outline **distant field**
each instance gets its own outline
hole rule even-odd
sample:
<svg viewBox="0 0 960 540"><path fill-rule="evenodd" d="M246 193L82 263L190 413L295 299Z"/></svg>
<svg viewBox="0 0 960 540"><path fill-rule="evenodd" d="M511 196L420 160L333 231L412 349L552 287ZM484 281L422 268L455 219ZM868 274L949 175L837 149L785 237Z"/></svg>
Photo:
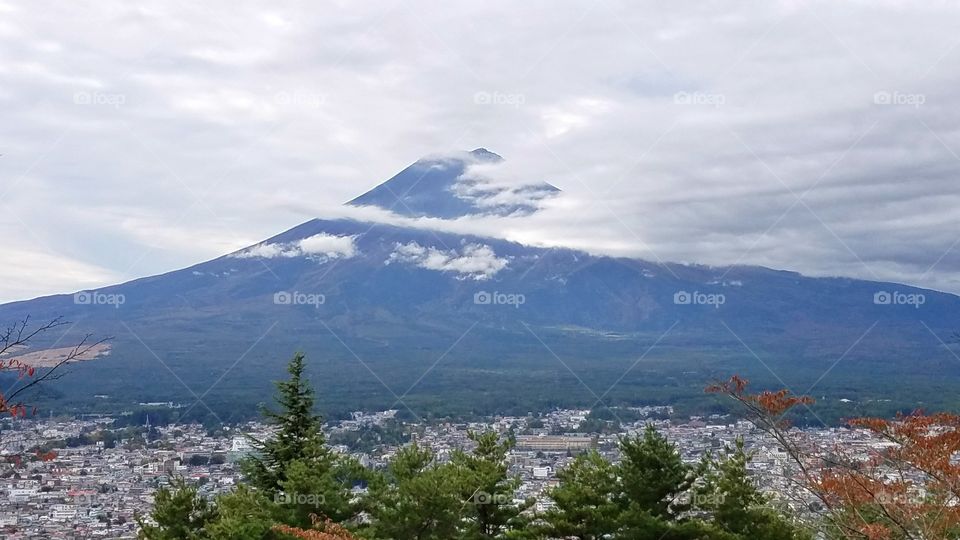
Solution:
<svg viewBox="0 0 960 540"><path fill-rule="evenodd" d="M38 368L55 366L63 361L76 348L72 346L68 347L62 347L39 350L15 355L7 356L7 360L15 360L27 365ZM102 343L93 346L83 353L75 358L71 359L71 363L92 360L101 356L109 355L111 348L110 344Z"/></svg>

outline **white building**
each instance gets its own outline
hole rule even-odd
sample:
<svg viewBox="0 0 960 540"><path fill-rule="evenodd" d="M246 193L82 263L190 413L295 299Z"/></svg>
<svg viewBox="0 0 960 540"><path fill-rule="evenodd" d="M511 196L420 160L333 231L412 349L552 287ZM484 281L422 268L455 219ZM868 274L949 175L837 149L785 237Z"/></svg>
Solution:
<svg viewBox="0 0 960 540"><path fill-rule="evenodd" d="M77 510L74 505L56 504L57 505L52 505L51 518L57 521L69 521L74 519L77 514Z"/></svg>

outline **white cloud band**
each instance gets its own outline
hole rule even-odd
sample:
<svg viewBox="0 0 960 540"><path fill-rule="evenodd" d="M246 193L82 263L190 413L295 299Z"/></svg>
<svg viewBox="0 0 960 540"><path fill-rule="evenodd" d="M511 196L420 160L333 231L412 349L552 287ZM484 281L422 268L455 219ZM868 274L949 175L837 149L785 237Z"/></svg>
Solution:
<svg viewBox="0 0 960 540"><path fill-rule="evenodd" d="M411 242L404 244L397 243L386 263L398 262L412 264L421 268L445 272L454 272L462 279L485 280L490 278L508 265L509 259L498 257L491 246L473 243L464 245L460 253L456 249L446 250L441 250L434 247L425 247L416 242Z"/></svg>

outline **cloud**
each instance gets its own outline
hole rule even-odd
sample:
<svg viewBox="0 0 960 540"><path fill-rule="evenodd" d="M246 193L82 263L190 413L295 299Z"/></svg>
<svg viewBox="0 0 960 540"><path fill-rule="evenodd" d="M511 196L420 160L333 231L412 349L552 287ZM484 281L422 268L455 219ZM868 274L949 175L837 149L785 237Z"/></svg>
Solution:
<svg viewBox="0 0 960 540"><path fill-rule="evenodd" d="M559 192L556 188L541 181L528 178L509 177L509 168L501 161L492 163L476 162L468 166L463 174L458 178L453 190L456 197L468 201L479 210L501 215L515 213L524 215L534 213L543 206L543 201L556 196Z"/></svg>
<svg viewBox="0 0 960 540"><path fill-rule="evenodd" d="M232 254L231 256L237 258L288 258L304 256L324 262L328 260L341 258L346 259L354 257L357 253L354 236L338 236L321 233L298 241L289 243L262 243Z"/></svg>
<svg viewBox="0 0 960 540"><path fill-rule="evenodd" d="M273 258L284 257L288 258L300 256L302 253L298 246L288 246L281 244L259 244L252 247L230 255L236 258Z"/></svg>
<svg viewBox="0 0 960 540"><path fill-rule="evenodd" d="M6 261L16 261L17 264L0 264L0 298L13 299L27 299L49 294L53 291L71 292L92 289L104 283L116 283L122 280L123 276L105 269L65 256L56 256L28 249L22 249L9 245L2 248ZM24 271L28 267L30 271Z"/></svg>
<svg viewBox="0 0 960 540"><path fill-rule="evenodd" d="M356 255L356 247L354 242L355 236L338 236L321 233L299 241L299 248L306 255L317 254L332 258L351 258Z"/></svg>
<svg viewBox="0 0 960 540"><path fill-rule="evenodd" d="M494 0L478 4L406 2L385 17L379 6L345 2L319 8L308 4L261 5L216 0L193 7L108 1L2 3L0 50L14 61L0 62L0 109L0 236L17 239L17 256L3 259L10 275L41 276L48 260L73 259L92 269L20 287L13 281L0 300L108 285L112 280L161 273L220 256L315 217L360 216L398 222L385 211L339 208L426 154L485 147L505 157L504 169L485 171L485 183L549 181L564 193L538 202L541 210L526 217L401 221L414 225L663 261L766 265L811 274L890 280L960 292L960 159L960 47L955 46L960 7L952 3L852 2L847 3L749 2L700 6L658 5L653 18L647 5L607 0L595 5L550 7ZM467 186L463 195L491 205L523 195L514 191L474 192Z"/></svg>
<svg viewBox="0 0 960 540"><path fill-rule="evenodd" d="M405 244L397 243L385 264L397 262L412 264L421 268L443 272L453 272L463 279L484 280L489 279L501 270L507 267L509 261L505 258L499 258L490 246L479 244L465 244L459 253L455 248L448 251L438 249L434 247L425 247L415 242Z"/></svg>

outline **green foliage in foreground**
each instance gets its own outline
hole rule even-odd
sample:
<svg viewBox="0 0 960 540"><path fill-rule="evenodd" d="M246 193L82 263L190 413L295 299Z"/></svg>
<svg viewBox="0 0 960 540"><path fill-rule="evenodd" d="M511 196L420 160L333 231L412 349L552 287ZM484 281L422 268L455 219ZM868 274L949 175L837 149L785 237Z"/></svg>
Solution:
<svg viewBox="0 0 960 540"><path fill-rule="evenodd" d="M141 517L137 520L141 530L140 537L152 540L198 540L211 538L207 526L219 518L214 506L204 499L197 496L197 491L195 487L187 485L183 479L175 479L172 489L165 488L158 490L155 496L155 505L151 517L154 524L148 524Z"/></svg>
<svg viewBox="0 0 960 540"><path fill-rule="evenodd" d="M810 536L770 509L747 475L748 457L741 442L718 459L708 458L697 468L683 463L675 446L651 427L642 434L620 440L621 461L615 465L594 451L577 456L571 465L557 474L561 483L549 493L556 507L540 514L534 511L533 502L514 499L521 480L509 475L506 457L513 443L493 432L469 434L476 447L470 452L458 451L441 464L430 449L411 444L398 451L385 471L366 471L354 461L331 452L321 431L321 418L313 413L314 393L303 376L304 360L298 353L289 364L290 379L276 384L278 411L265 414L278 430L268 441L254 441L258 452L243 464L248 483L210 502L198 497L196 489L181 481L158 491L150 519L140 519L141 538L154 540L193 539L288 539L272 528L280 524L309 529L314 515L347 525L356 537L371 540L615 539L648 540L806 540ZM367 482L366 494L356 495L352 488Z"/></svg>

